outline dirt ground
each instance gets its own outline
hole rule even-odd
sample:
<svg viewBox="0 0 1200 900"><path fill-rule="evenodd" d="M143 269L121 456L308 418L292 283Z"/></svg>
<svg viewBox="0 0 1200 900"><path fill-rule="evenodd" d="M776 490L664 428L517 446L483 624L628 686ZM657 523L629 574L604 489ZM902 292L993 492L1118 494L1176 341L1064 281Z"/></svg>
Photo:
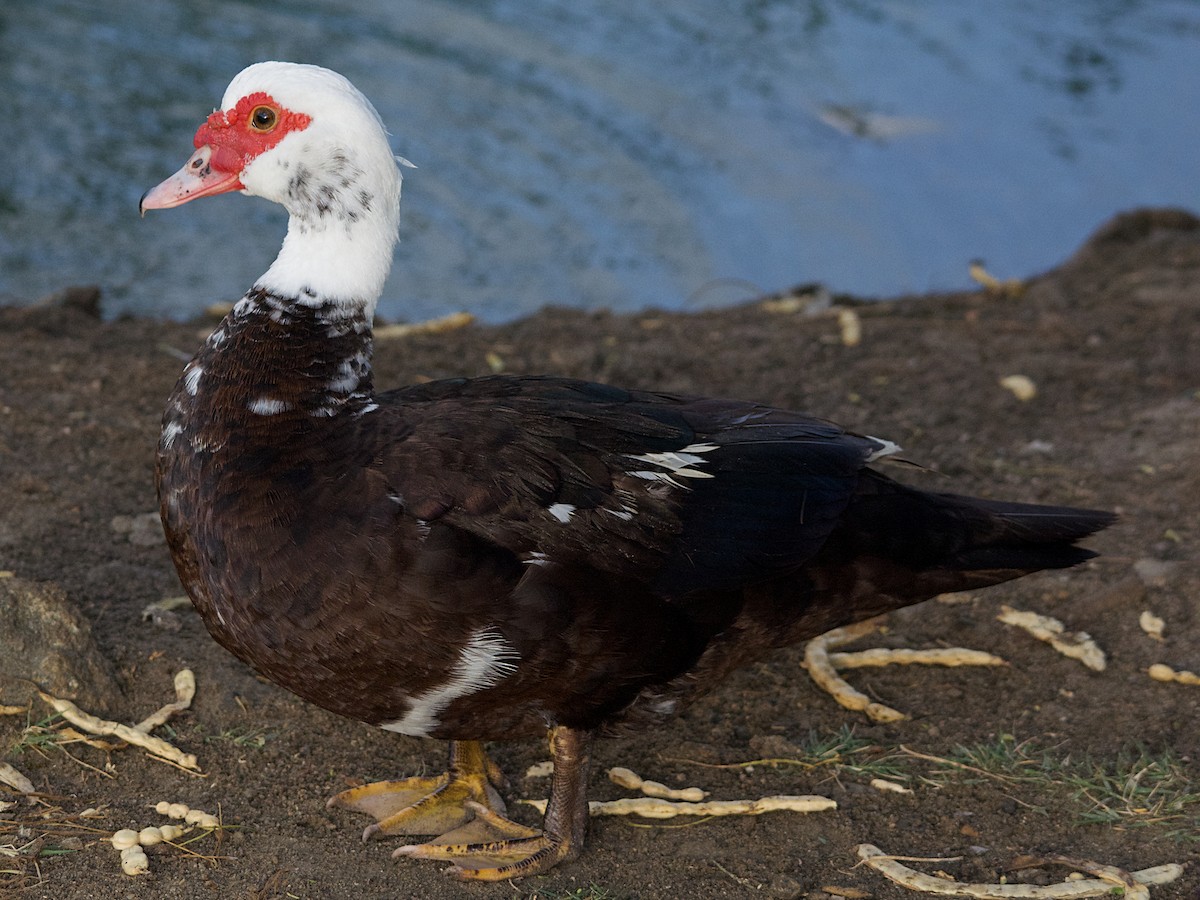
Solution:
<svg viewBox="0 0 1200 900"><path fill-rule="evenodd" d="M1114 219L1058 269L1030 279L1019 297L979 291L858 306L863 341L844 347L835 316L773 311L758 303L694 315L548 311L516 323L378 342L376 384L491 371L552 372L639 387L743 397L803 409L899 442L922 468L891 470L913 484L1003 498L1117 509L1121 522L1089 543L1104 556L1070 572L1038 575L951 603L935 601L892 615L873 643L895 647L961 646L991 650L1011 663L1002 669L893 667L848 673L855 686L910 716L886 726L839 707L808 679L799 647L751 666L658 732L603 742L596 748L592 799L626 796L604 773L617 764L672 785L700 785L721 799L814 793L836 799L837 811L701 821L595 820L582 859L518 884L460 885L440 874L440 864L390 858L401 838L361 844L362 818L324 808L324 798L351 782L425 772L443 765L444 747L336 718L264 682L214 644L189 608L160 623L142 620L146 604L181 593L164 545L134 543L112 520L154 512L153 456L163 404L205 326L140 320L106 322L63 308L0 309L0 571L60 585L89 622L121 690L106 714L131 724L170 699L173 673L191 666L199 683L194 707L159 732L198 757L203 777L189 775L128 748L111 752L52 741L27 726L59 727L39 700L26 715L0 716L0 758L25 772L60 812L18 835L15 822L38 814L21 805L0 817L0 852L46 835L37 858L0 856L0 895L27 898L432 898L917 897L856 862L854 846L868 841L897 856L950 858L911 865L968 881L1059 880L1072 869L1050 865L1053 854L1136 869L1172 862L1187 864L1182 878L1151 893L1156 900L1200 897L1200 687L1154 682L1145 672L1155 662L1200 672L1200 221L1181 213L1144 211ZM148 807L161 799L220 813L230 828L188 846L209 859L153 847L147 877L124 876L106 834L167 821ZM1100 674L995 619L1001 603L1046 613L1091 634L1109 657ZM535 742L492 747L516 798L544 796L547 781L524 773L547 752ZM92 806L100 834L65 837L50 826ZM1015 373L1033 379L1038 395L1023 402L997 383ZM1165 641L1153 641L1138 626L1144 609L1166 620ZM868 785L881 772L914 792L885 794ZM778 756L807 763L713 768ZM0 680L0 703L13 702L21 683ZM900 748L961 764L918 759Z"/></svg>

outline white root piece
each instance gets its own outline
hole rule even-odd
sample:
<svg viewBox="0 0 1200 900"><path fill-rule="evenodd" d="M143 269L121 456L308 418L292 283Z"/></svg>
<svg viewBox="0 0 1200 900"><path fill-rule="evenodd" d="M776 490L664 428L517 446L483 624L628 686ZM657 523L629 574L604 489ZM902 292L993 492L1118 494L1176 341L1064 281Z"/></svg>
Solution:
<svg viewBox="0 0 1200 900"><path fill-rule="evenodd" d="M1006 296L1015 298L1023 293L1025 286L1022 280L1013 278L1001 280L989 272L981 261L973 261L969 264L968 271L971 278L982 286L988 294Z"/></svg>
<svg viewBox="0 0 1200 900"><path fill-rule="evenodd" d="M838 674L838 669L882 666L892 664L920 664L950 666L998 666L1007 665L1006 661L995 655L965 648L948 648L923 650L875 648L861 651L836 653L830 652L831 648L851 642L872 630L873 626L869 622L834 630L809 641L805 650L805 664L811 678L845 708L866 713L868 717L877 722L892 722L906 719L906 715L885 705L877 703L855 689Z"/></svg>
<svg viewBox="0 0 1200 900"><path fill-rule="evenodd" d="M1028 401L1034 398L1037 393L1036 385L1027 375L1013 374L1000 379L999 385L1008 390L1020 401Z"/></svg>
<svg viewBox="0 0 1200 900"><path fill-rule="evenodd" d="M188 607L192 605L190 597L183 595L179 595L160 599L153 602L144 607L142 613L143 620L148 619L155 611L159 613L173 611L177 609Z"/></svg>
<svg viewBox="0 0 1200 900"><path fill-rule="evenodd" d="M1139 625L1144 632L1151 638L1158 641L1163 641L1164 637L1165 621L1150 611L1146 610L1140 614L1139 621Z"/></svg>
<svg viewBox="0 0 1200 900"><path fill-rule="evenodd" d="M121 866L124 873L131 876L145 875L149 869L148 858L141 847L135 845L121 850Z"/></svg>
<svg viewBox="0 0 1200 900"><path fill-rule="evenodd" d="M1029 611L1021 611L1005 605L997 619L1003 623L1022 628L1034 637L1048 643L1065 656L1076 659L1095 672L1104 671L1106 667L1106 660L1104 652L1085 631L1066 632L1063 623L1054 618Z"/></svg>
<svg viewBox="0 0 1200 900"><path fill-rule="evenodd" d="M1100 875L1100 878L1076 880L1045 886L1022 884L988 884L966 883L929 875L911 869L873 845L863 843L855 849L860 860L892 881L912 890L946 896L963 896L987 900L1011 900L1018 897L1027 900L1062 900L1112 896L1115 886L1120 885L1127 900L1147 900L1149 893L1147 885L1168 883L1182 875L1182 866L1172 864L1130 873L1096 863L1061 860Z"/></svg>
<svg viewBox="0 0 1200 900"><path fill-rule="evenodd" d="M531 778L549 777L553 772L553 760L545 760L529 765L524 777Z"/></svg>
<svg viewBox="0 0 1200 900"><path fill-rule="evenodd" d="M702 801L708 797L709 793L697 787L691 787L680 789L670 788L659 782L646 780L629 769L622 767L613 767L608 772L608 777L613 783L631 790L638 790L648 797L671 800L678 800L690 802L697 802Z"/></svg>
<svg viewBox="0 0 1200 900"><path fill-rule="evenodd" d="M1149 900L1149 889L1143 884L1139 884L1132 874L1118 867L1064 856L1050 856L1048 861L1072 867L1096 876L1103 881L1120 888L1121 895L1128 900Z"/></svg>
<svg viewBox="0 0 1200 900"><path fill-rule="evenodd" d="M857 313L852 309L839 309L837 314L841 343L847 347L859 346L861 340L861 322Z"/></svg>
<svg viewBox="0 0 1200 900"><path fill-rule="evenodd" d="M1137 883L1152 886L1170 883L1178 879L1183 874L1184 868L1181 864L1171 863L1135 871L1130 873Z"/></svg>
<svg viewBox="0 0 1200 900"><path fill-rule="evenodd" d="M836 809L836 801L825 797L806 795L775 795L752 800L709 801L694 803L645 797L639 798L627 798L614 801L589 801L589 815L596 816L637 815L651 818L670 818L678 816L704 816L757 815L774 811L815 812ZM547 800L522 800L544 814Z"/></svg>
<svg viewBox="0 0 1200 900"><path fill-rule="evenodd" d="M203 829L214 829L221 826L217 817L201 810L189 808L186 804L163 801L159 801L154 807L159 814L182 820L189 826L199 825ZM174 840L170 837L166 837L169 828L177 834L181 834L191 830L190 828L179 828L175 826L167 825L160 828L166 840Z"/></svg>
<svg viewBox="0 0 1200 900"><path fill-rule="evenodd" d="M1175 670L1164 664L1159 663L1151 665L1146 672L1152 679L1162 682L1174 682L1189 685L1200 685L1200 675L1186 670Z"/></svg>
<svg viewBox="0 0 1200 900"><path fill-rule="evenodd" d="M406 337L421 334L436 334L464 327L474 322L474 316L467 312L458 312L418 323L382 325L374 328L374 335L376 339L389 339Z"/></svg>
<svg viewBox="0 0 1200 900"><path fill-rule="evenodd" d="M185 753L166 741L139 731L129 726L100 718L82 711L71 701L54 697L39 690L39 695L65 719L77 727L92 734L113 736L146 750L153 755L169 761L189 770L198 771L198 762L194 755Z"/></svg>
<svg viewBox="0 0 1200 900"><path fill-rule="evenodd" d="M139 836L138 832L131 829L122 829L113 833L110 838L113 847L118 850L122 850L139 845Z"/></svg>
<svg viewBox="0 0 1200 900"><path fill-rule="evenodd" d="M998 656L982 651L956 647L935 649L875 648L859 651L830 653L827 658L835 670L870 667L879 667L895 664L906 665L911 664L936 665L949 667L966 666L1004 666L1008 663Z"/></svg>
<svg viewBox="0 0 1200 900"><path fill-rule="evenodd" d="M189 669L183 669L175 675L174 684L176 695L176 701L165 705L150 716L134 726L134 730L147 734L155 728L165 723L173 714L187 710L190 706L195 694L196 688L194 673Z"/></svg>
<svg viewBox="0 0 1200 900"><path fill-rule="evenodd" d="M25 795L35 794L36 789L32 782L26 776L11 765L7 763L0 762L0 781Z"/></svg>
<svg viewBox="0 0 1200 900"><path fill-rule="evenodd" d="M29 706L24 706L10 705L0 704L0 715L23 715L29 711Z"/></svg>
<svg viewBox="0 0 1200 900"><path fill-rule="evenodd" d="M855 640L874 628L868 622L836 629L808 641L805 648L805 662L810 677L842 706L852 710L865 712L874 722L893 722L907 718L903 713L874 701L854 688L837 674L830 662L829 649Z"/></svg>
<svg viewBox="0 0 1200 900"><path fill-rule="evenodd" d="M906 787L895 782L879 778L872 778L869 783L871 787L881 791L910 795L915 792L911 789Z"/></svg>

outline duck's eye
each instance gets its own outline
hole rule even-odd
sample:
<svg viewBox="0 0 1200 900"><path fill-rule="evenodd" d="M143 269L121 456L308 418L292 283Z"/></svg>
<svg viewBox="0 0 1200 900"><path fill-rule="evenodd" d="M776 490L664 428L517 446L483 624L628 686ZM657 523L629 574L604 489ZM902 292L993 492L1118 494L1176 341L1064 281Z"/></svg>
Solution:
<svg viewBox="0 0 1200 900"><path fill-rule="evenodd" d="M273 108L264 105L255 107L251 112L249 119L250 127L254 130L260 132L268 132L272 130L277 123L277 113Z"/></svg>

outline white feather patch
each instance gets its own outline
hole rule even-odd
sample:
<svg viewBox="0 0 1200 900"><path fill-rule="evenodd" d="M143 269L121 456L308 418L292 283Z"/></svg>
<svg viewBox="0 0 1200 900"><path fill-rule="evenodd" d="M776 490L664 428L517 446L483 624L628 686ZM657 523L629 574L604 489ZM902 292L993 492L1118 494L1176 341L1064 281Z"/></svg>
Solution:
<svg viewBox="0 0 1200 900"><path fill-rule="evenodd" d="M575 505L564 503L557 503L547 508L547 511L560 522L565 524L570 520L576 509Z"/></svg>
<svg viewBox="0 0 1200 900"><path fill-rule="evenodd" d="M409 702L409 711L401 719L380 724L384 729L412 736L424 736L438 726L438 714L457 699L493 686L516 670L518 653L496 632L485 629L474 631L460 652L459 658L444 684L412 697Z"/></svg>
<svg viewBox="0 0 1200 900"><path fill-rule="evenodd" d="M866 458L866 462L869 463L881 458L893 455L897 453L901 452L902 448L897 444L889 440L867 435L867 439L875 442L881 445L880 449L871 452Z"/></svg>
<svg viewBox="0 0 1200 900"><path fill-rule="evenodd" d="M164 448L170 448L176 438L183 430L182 426L175 422L168 422L163 428L161 436L161 441Z"/></svg>
<svg viewBox="0 0 1200 900"><path fill-rule="evenodd" d="M667 470L668 476L651 471L640 471L628 473L634 476L648 480L657 479L676 484L669 476L676 476L690 478L710 478L715 477L710 473L702 471L694 466L707 462L701 454L717 449L717 444L700 443L689 445L678 451L650 453L630 456L630 458Z"/></svg>
<svg viewBox="0 0 1200 900"><path fill-rule="evenodd" d="M253 399L247 403L248 410L256 415L267 416L275 415L290 409L292 407L287 402L273 398L263 396Z"/></svg>
<svg viewBox="0 0 1200 900"><path fill-rule="evenodd" d="M198 392L200 380L205 371L200 365L194 365L185 372L184 385L187 393L192 396L196 396Z"/></svg>

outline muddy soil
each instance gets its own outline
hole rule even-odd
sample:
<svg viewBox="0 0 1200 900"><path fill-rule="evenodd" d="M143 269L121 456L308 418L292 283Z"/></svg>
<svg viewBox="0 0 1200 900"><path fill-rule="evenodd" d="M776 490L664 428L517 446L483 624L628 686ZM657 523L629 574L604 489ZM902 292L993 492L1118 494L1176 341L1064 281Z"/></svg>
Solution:
<svg viewBox="0 0 1200 900"><path fill-rule="evenodd" d="M1200 672L1200 221L1182 212L1143 211L1114 219L1057 269L1029 279L1019 297L976 291L858 305L862 343L844 346L835 316L782 311L759 303L692 315L582 313L551 309L513 324L378 342L377 385L490 371L551 372L638 387L742 397L810 411L898 442L919 466L891 472L921 486L1011 499L1093 506L1120 511L1121 523L1089 542L1103 556L1081 567L895 613L862 646L980 648L1009 661L1000 669L893 667L849 673L855 686L909 716L886 726L841 708L809 681L797 647L745 669L664 728L596 747L592 798L625 796L604 774L614 764L673 785L699 784L721 799L814 793L836 799L837 811L700 821L595 820L584 856L546 876L492 886L455 884L433 864L390 858L398 839L360 843L361 818L324 808L325 798L352 782L433 771L444 763L442 745L387 733L325 713L264 682L213 643L191 609L145 622L145 605L181 593L164 545L114 528L114 518L154 512L153 457L162 408L183 363L210 326L137 320L103 323L74 308L0 309L0 571L59 585L86 618L120 688L105 714L132 723L170 699L173 673L190 666L199 681L194 707L159 732L198 757L204 777L193 777L134 751L35 743L26 728L50 715L39 700L28 715L0 716L0 758L20 768L65 816L101 807L100 838L55 836L49 826L14 835L13 816L35 816L20 805L0 819L0 845L22 846L46 833L40 858L0 856L0 894L32 899L185 898L833 897L918 897L856 863L854 846L869 841L898 856L950 858L914 866L969 881L1060 879L1070 870L1046 862L1054 854L1136 869L1172 862L1189 864L1182 878L1151 895L1164 900L1200 897L1200 687L1154 682L1145 672L1155 662ZM230 829L189 846L212 861L159 846L151 851L149 876L123 876L106 833L166 821L148 807L161 799L220 813ZM1091 634L1109 658L1099 674L995 619L1001 604L1043 612ZM511 778L510 799L544 796L546 779L524 776L546 747L532 742L491 748ZM815 766L812 751L850 726L855 746ZM1111 791L1067 781L1098 766L1118 776ZM1023 402L997 382L1016 373L1033 380L1037 396ZM1155 642L1138 627L1144 609L1166 620L1165 640ZM766 757L802 759L810 765L712 768ZM913 794L883 793L868 783L886 769ZM990 774L915 758L899 748L976 765ZM1156 765L1131 784L1138 752ZM1175 779L1150 793L1166 759ZM23 689L0 680L0 704ZM964 756L962 747L990 748L990 755Z"/></svg>

